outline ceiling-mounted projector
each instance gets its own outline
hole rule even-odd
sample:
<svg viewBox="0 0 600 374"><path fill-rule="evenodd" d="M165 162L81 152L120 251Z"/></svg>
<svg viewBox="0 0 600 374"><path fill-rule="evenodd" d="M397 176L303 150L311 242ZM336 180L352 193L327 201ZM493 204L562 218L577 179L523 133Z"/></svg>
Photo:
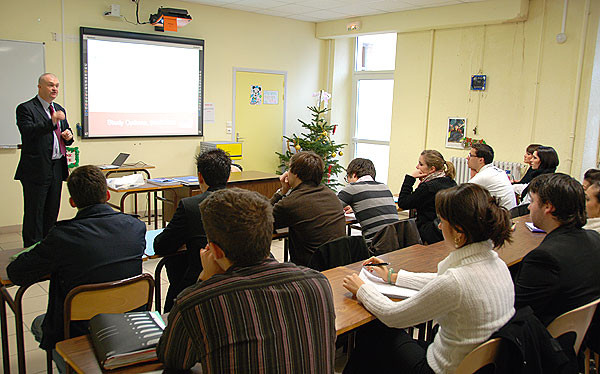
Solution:
<svg viewBox="0 0 600 374"><path fill-rule="evenodd" d="M182 9L168 8L164 8L160 7L157 12L157 14L151 14L149 20L151 24L155 26L155 31L177 31L177 29L186 25L192 20L192 17L189 15L187 10Z"/></svg>

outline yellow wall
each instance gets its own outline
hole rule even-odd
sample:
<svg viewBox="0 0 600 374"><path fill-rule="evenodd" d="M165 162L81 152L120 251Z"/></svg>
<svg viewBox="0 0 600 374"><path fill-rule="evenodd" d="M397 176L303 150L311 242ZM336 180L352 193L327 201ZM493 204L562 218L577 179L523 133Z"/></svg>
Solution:
<svg viewBox="0 0 600 374"><path fill-rule="evenodd" d="M470 26L450 27L443 23L444 11L448 15L454 14L456 6L419 10L421 24L412 23L408 26L399 22L407 16L399 13L391 15L364 17L363 26L368 25L368 32L411 29L416 31L398 32L390 156L389 185L394 192L398 191L406 173L412 171L422 149L438 149L449 159L453 156L465 156L467 152L445 148L445 136L448 116L467 117L468 136L485 139L494 148L497 160L521 162L525 147L530 143L537 142L555 147L560 157L559 170L578 177L580 173L591 77L600 10L600 2L592 0L569 0L566 34L568 38L565 44L557 44L555 37L560 32L564 2L555 0L530 0L526 21L517 21L510 17L503 23L473 26L473 22L463 21ZM317 24L317 35L333 37L355 37L352 33L340 30L344 23L333 21ZM469 91L470 75L479 73L487 74L489 81L485 92ZM486 23L474 4L462 4L463 18ZM396 24L390 24L390 17L395 17ZM472 131L476 124L478 129L477 136ZM342 71L339 78L350 75Z"/></svg>
<svg viewBox="0 0 600 374"><path fill-rule="evenodd" d="M215 103L217 123L204 125L205 140L229 140L231 136L226 134L225 123L232 119L232 85L233 67L287 71L287 109L286 131L290 133L299 129L296 118L307 117L306 106L313 104L312 93L323 87L325 75L321 67L327 51L326 42L315 38L315 24L311 23L177 1L143 0L140 9L140 20L144 21L161 6L187 9L193 18L192 22L175 34L171 35L204 39L206 44L205 63L205 102ZM63 77L61 0L17 0L3 3L3 10L7 16L0 25L0 39L46 42L46 70L55 73L61 81L62 91L57 101L65 106L71 127L80 121L80 99L79 26L149 33L155 33L151 25L136 26L101 15L112 3L121 5L121 13L131 20L135 20L135 8L130 0L64 0L65 66L66 75ZM194 174L193 156L199 149L200 138L140 138L136 139L86 140L77 139L75 144L81 148L80 164L109 163L119 151L132 153L128 162L142 161L158 166L151 172L157 176ZM0 227L20 224L22 217L22 193L20 183L12 179L21 151L0 149L0 204L6 212L0 216ZM66 202L68 193L64 187L60 218L71 218L75 213ZM52 41L52 33L58 34L59 41ZM37 93L36 87L31 87L31 97ZM157 79L157 90L161 82Z"/></svg>

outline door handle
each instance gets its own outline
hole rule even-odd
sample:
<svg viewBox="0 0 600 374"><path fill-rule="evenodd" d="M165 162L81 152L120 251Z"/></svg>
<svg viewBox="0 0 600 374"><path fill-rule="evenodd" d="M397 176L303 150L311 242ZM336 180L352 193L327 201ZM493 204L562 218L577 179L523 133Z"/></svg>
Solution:
<svg viewBox="0 0 600 374"><path fill-rule="evenodd" d="M236 142L243 142L245 138L244 137L240 137L239 134L239 132L237 132L236 135Z"/></svg>

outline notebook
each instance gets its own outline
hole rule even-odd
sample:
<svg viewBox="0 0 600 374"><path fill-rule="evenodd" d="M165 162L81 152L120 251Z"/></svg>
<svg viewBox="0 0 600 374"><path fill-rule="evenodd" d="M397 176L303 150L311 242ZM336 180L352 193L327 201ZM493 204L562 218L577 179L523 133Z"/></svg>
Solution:
<svg viewBox="0 0 600 374"><path fill-rule="evenodd" d="M123 153L119 153L119 154L111 164L99 165L98 167L101 169L115 169L121 167L126 160L130 155L131 154Z"/></svg>
<svg viewBox="0 0 600 374"><path fill-rule="evenodd" d="M136 312L121 314L98 314L90 320L90 336L100 364L103 368L108 370L139 363L157 360L156 353L156 346L165 327L165 323L158 312Z"/></svg>

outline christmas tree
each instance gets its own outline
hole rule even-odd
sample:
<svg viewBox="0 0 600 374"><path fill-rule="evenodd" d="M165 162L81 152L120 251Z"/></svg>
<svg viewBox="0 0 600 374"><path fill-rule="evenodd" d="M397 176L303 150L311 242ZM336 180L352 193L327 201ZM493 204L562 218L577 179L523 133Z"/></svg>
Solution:
<svg viewBox="0 0 600 374"><path fill-rule="evenodd" d="M322 90L312 95L318 98L317 105L306 107L311 111L312 118L309 123L305 122L298 118L298 120L309 133L301 133L300 137L294 134L290 137L284 136L287 142L287 151L283 154L276 152L280 160L280 170L276 171L280 174L288 167L290 158L296 153L302 151L312 151L322 157L325 165L322 183L335 190L336 186L342 186L337 179L337 175L345 169L339 163L337 157L343 155L342 150L346 144L335 144L331 137L335 132L338 125L330 125L325 119L325 114L331 109L327 107L331 95Z"/></svg>

